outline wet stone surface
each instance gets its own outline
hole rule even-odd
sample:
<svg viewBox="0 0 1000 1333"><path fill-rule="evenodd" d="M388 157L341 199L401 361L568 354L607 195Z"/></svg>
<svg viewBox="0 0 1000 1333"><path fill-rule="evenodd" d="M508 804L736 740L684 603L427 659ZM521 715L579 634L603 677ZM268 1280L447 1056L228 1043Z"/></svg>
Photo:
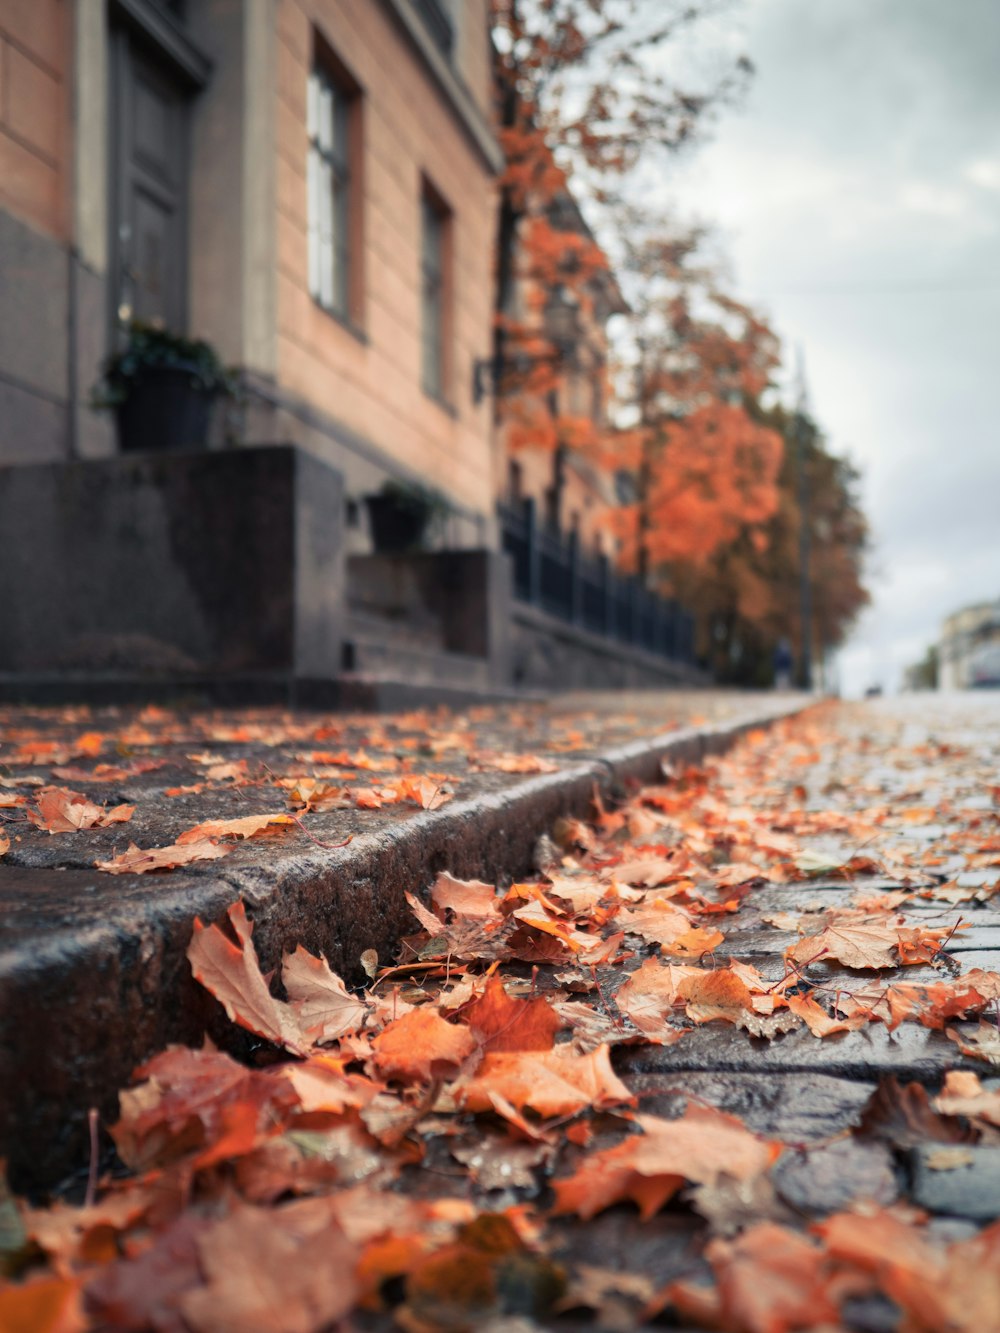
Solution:
<svg viewBox="0 0 1000 1333"><path fill-rule="evenodd" d="M780 1197L792 1207L806 1213L831 1213L846 1208L853 1202L869 1201L883 1207L893 1203L901 1193L899 1177L889 1150L881 1145L841 1139L831 1143L785 1152L771 1171L771 1178Z"/></svg>
<svg viewBox="0 0 1000 1333"><path fill-rule="evenodd" d="M875 1082L855 1081L817 1073L788 1075L778 1079L771 1073L741 1073L684 1070L672 1077L659 1074L627 1074L624 1081L637 1098L641 1112L666 1116L679 1114L688 1098L701 1101L740 1118L757 1134L791 1144L810 1143L839 1135L857 1123L861 1110L876 1088Z"/></svg>
<svg viewBox="0 0 1000 1333"><path fill-rule="evenodd" d="M769 1039L752 1037L724 1022L702 1024L674 1045L620 1047L615 1056L616 1068L624 1074L670 1075L676 1071L703 1070L749 1073L766 1071L773 1074L810 1072L871 1081L884 1076L933 1081L950 1068L982 1069L981 1062L961 1055L943 1034L909 1022L890 1032L880 1023L855 1031L816 1038L804 1027Z"/></svg>
<svg viewBox="0 0 1000 1333"><path fill-rule="evenodd" d="M1000 1146L964 1145L949 1146L935 1144L915 1148L912 1152L912 1194L915 1202L934 1213L950 1214L978 1221L992 1221L1000 1212Z"/></svg>

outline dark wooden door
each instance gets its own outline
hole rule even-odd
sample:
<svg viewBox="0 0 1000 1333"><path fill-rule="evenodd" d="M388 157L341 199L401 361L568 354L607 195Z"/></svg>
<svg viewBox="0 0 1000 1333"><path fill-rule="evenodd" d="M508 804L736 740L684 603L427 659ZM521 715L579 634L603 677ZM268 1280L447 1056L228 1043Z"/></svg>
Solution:
<svg viewBox="0 0 1000 1333"><path fill-rule="evenodd" d="M114 314L120 324L135 320L161 322L172 331L186 332L187 300L187 206L189 90L128 30L114 31L112 53L112 225L111 234Z"/></svg>

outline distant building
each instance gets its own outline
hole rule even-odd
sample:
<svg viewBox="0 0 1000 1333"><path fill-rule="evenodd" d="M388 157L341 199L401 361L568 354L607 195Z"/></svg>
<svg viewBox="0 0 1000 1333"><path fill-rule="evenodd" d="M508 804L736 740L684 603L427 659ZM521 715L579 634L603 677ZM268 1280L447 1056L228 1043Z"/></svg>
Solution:
<svg viewBox="0 0 1000 1333"><path fill-rule="evenodd" d="M216 427L237 444L296 443L343 472L347 497L358 498L392 475L437 487L453 507L452 539L482 544L491 531L495 487L489 406L472 401L473 363L490 351L494 182L503 160L491 126L489 0L42 0L0 5L0 53L4 84L0 110L0 464L102 456L115 452L111 421L88 406L101 364L129 320L155 321L209 340L244 376L244 407ZM363 528L363 507L348 510Z"/></svg>
<svg viewBox="0 0 1000 1333"><path fill-rule="evenodd" d="M939 676L940 688L948 690L1000 685L1000 599L994 601L975 604L955 612L944 621L939 648Z"/></svg>

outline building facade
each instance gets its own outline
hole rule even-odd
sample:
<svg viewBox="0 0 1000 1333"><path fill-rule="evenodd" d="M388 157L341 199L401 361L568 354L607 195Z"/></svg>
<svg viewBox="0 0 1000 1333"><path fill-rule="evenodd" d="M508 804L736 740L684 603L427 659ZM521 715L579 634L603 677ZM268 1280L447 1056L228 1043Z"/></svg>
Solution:
<svg viewBox="0 0 1000 1333"><path fill-rule="evenodd" d="M939 688L949 690L1000 685L1000 600L991 602L979 603L962 608L945 619L938 648L939 660Z"/></svg>
<svg viewBox="0 0 1000 1333"><path fill-rule="evenodd" d="M116 447L111 420L89 405L103 362L135 319L208 340L241 377L242 393L214 423L215 445L296 444L343 473L351 541L365 549L364 497L390 476L434 487L448 500L452 542L490 543L495 475L489 408L472 400L473 363L490 352L494 183L502 159L490 126L488 0L75 0L5 0L0 18L0 464L111 456Z"/></svg>

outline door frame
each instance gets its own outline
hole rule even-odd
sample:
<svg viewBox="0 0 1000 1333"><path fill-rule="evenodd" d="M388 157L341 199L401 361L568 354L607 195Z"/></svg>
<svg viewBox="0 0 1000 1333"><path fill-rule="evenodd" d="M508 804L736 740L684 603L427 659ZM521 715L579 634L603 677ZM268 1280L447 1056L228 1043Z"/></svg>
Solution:
<svg viewBox="0 0 1000 1333"><path fill-rule="evenodd" d="M119 350L123 337L119 316L122 294L123 257L120 224L127 211L127 188L121 136L123 110L122 100L133 52L192 99L207 86L212 70L212 62L189 37L178 17L150 0L112 0L109 5L108 60L108 285L109 342L112 352ZM186 224L180 242L180 264L185 280L181 296L181 323L186 326L188 299L187 282L189 241ZM183 171L180 186L184 214L187 219L190 163L188 126L183 127Z"/></svg>

